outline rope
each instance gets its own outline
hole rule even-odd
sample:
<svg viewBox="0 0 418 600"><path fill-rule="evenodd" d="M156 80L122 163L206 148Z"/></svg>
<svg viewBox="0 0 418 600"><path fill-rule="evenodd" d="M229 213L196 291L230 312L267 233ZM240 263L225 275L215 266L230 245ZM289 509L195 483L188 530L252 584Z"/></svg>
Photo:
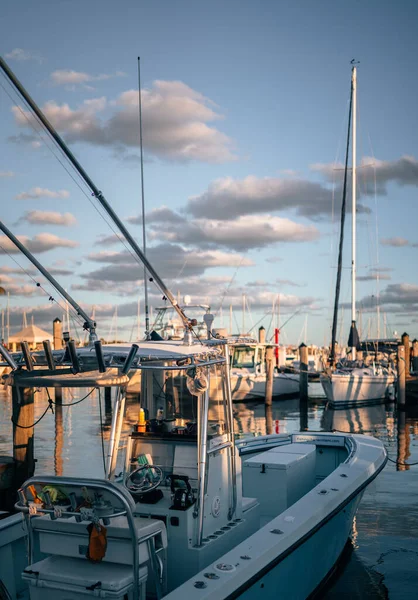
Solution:
<svg viewBox="0 0 418 600"><path fill-rule="evenodd" d="M76 401L71 403L60 403L59 402L60 406L70 407L78 404L82 402L90 396L95 390L100 388L94 387L84 396L84 397L79 400ZM50 389L46 388L47 392L48 400L51 403L56 405L57 403L53 401L50 397L49 390Z"/></svg>
<svg viewBox="0 0 418 600"><path fill-rule="evenodd" d="M13 420L13 417L11 417L11 420L14 426L21 429L30 429L37 425L44 417L49 409L50 409L52 413L54 413L52 400L49 397L48 404L48 405L41 417L31 425L27 426L24 426L20 425Z"/></svg>

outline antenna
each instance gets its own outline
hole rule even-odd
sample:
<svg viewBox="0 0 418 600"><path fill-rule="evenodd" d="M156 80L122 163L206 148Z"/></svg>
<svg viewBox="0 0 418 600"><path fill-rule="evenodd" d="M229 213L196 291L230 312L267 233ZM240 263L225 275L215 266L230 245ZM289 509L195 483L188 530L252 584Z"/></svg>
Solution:
<svg viewBox="0 0 418 600"><path fill-rule="evenodd" d="M145 217L144 179L143 160L143 143L142 120L142 101L141 86L140 63L140 57L138 57L138 84L139 106L139 121L140 143L140 154L141 176L141 188L142 210L142 227L143 249L144 256L146 256L146 240ZM149 312L148 295L147 274L147 270L144 264L144 279L145 313L145 339L148 340L150 335L150 327Z"/></svg>

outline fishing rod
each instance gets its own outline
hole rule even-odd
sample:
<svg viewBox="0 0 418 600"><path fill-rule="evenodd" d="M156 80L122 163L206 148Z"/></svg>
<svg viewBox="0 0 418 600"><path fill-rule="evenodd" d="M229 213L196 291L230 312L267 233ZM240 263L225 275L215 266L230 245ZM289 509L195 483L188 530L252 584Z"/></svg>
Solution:
<svg viewBox="0 0 418 600"><path fill-rule="evenodd" d="M69 304L73 307L77 314L83 318L85 322L83 328L89 332L89 344L93 344L97 340L96 327L96 322L92 320L76 301L75 301L49 272L33 255L26 247L7 227L0 219L0 229L24 255L40 272L50 283Z"/></svg>
<svg viewBox="0 0 418 600"><path fill-rule="evenodd" d="M96 198L122 234L144 266L150 277L150 281L154 281L162 293L169 301L181 319L186 329L190 331L193 325L195 325L194 320L189 320L182 309L178 304L176 299L155 270L123 223L84 169L67 146L61 137L14 74L2 57L0 57L0 66L6 76L42 124L92 192L92 195Z"/></svg>

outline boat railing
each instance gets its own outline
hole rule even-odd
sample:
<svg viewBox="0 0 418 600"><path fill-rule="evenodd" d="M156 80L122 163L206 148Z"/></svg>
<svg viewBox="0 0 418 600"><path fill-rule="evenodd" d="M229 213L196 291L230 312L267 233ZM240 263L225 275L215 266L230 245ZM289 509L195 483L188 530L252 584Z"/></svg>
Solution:
<svg viewBox="0 0 418 600"><path fill-rule="evenodd" d="M14 507L24 514L27 526L29 545L29 564L34 562L34 528L31 523L33 519L48 515L50 519L56 522L58 531L61 520L74 517L77 522L90 522L97 525L101 519L104 525L109 525L112 519L119 517L126 517L132 546L133 594L134 600L139 600L140 580L140 572L138 568L140 559L139 550L139 545L145 543L148 548L148 552L153 572L157 598L162 598L162 562L158 560L156 545L157 531L141 535L135 524L134 510L136 505L126 489L110 481L80 478L47 476L34 476L26 481L18 491L19 500ZM69 506L61 506L53 502L51 498L51 489L63 493L68 500ZM77 509L77 496L81 498L93 493L94 497L90 502L91 508ZM42 497L42 506L39 502L39 493Z"/></svg>

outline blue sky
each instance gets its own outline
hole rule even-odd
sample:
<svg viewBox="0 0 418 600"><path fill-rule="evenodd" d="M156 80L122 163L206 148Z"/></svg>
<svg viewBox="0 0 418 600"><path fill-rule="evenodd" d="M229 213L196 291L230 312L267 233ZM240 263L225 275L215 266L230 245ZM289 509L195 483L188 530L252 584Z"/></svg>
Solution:
<svg viewBox="0 0 418 600"><path fill-rule="evenodd" d="M43 1L39 7L28 1L4 1L0 53L59 130L91 177L140 240L140 171L138 158L137 57L141 55L147 221L149 256L174 293L190 294L194 301L208 301L218 314L222 297L224 313L232 303L239 324L242 293L247 296L253 322L260 320L279 293L282 320L299 311L284 329L285 340L298 343L307 318L308 342L322 344L328 342L341 194L335 163L343 163L350 80L350 59L358 58L358 159L367 166L359 170L358 261L358 301L363 332L375 334L376 273L379 268L381 306L389 334L395 329L417 335L418 278L414 266L418 253L416 192L418 183L415 57L417 52L415 25L418 11L415 3L318 1L281 2L266 1L190 2L119 2ZM100 333L107 335L114 309L118 304L119 332L129 339L139 296L142 302L141 270L123 254L123 246L108 239L112 232L17 107L17 96L2 77L0 92L0 175L2 219L17 235L24 236L41 261L54 269L58 279L89 310L94 304ZM22 309L33 310L36 323L45 326L62 308L50 309L47 298L7 255L0 255L0 284L11 292L12 330L20 327ZM347 219L342 303L349 302L350 214ZM152 289L152 305L160 305L160 294ZM350 312L345 307L344 342ZM22 266L27 264L17 253L12 255Z"/></svg>

